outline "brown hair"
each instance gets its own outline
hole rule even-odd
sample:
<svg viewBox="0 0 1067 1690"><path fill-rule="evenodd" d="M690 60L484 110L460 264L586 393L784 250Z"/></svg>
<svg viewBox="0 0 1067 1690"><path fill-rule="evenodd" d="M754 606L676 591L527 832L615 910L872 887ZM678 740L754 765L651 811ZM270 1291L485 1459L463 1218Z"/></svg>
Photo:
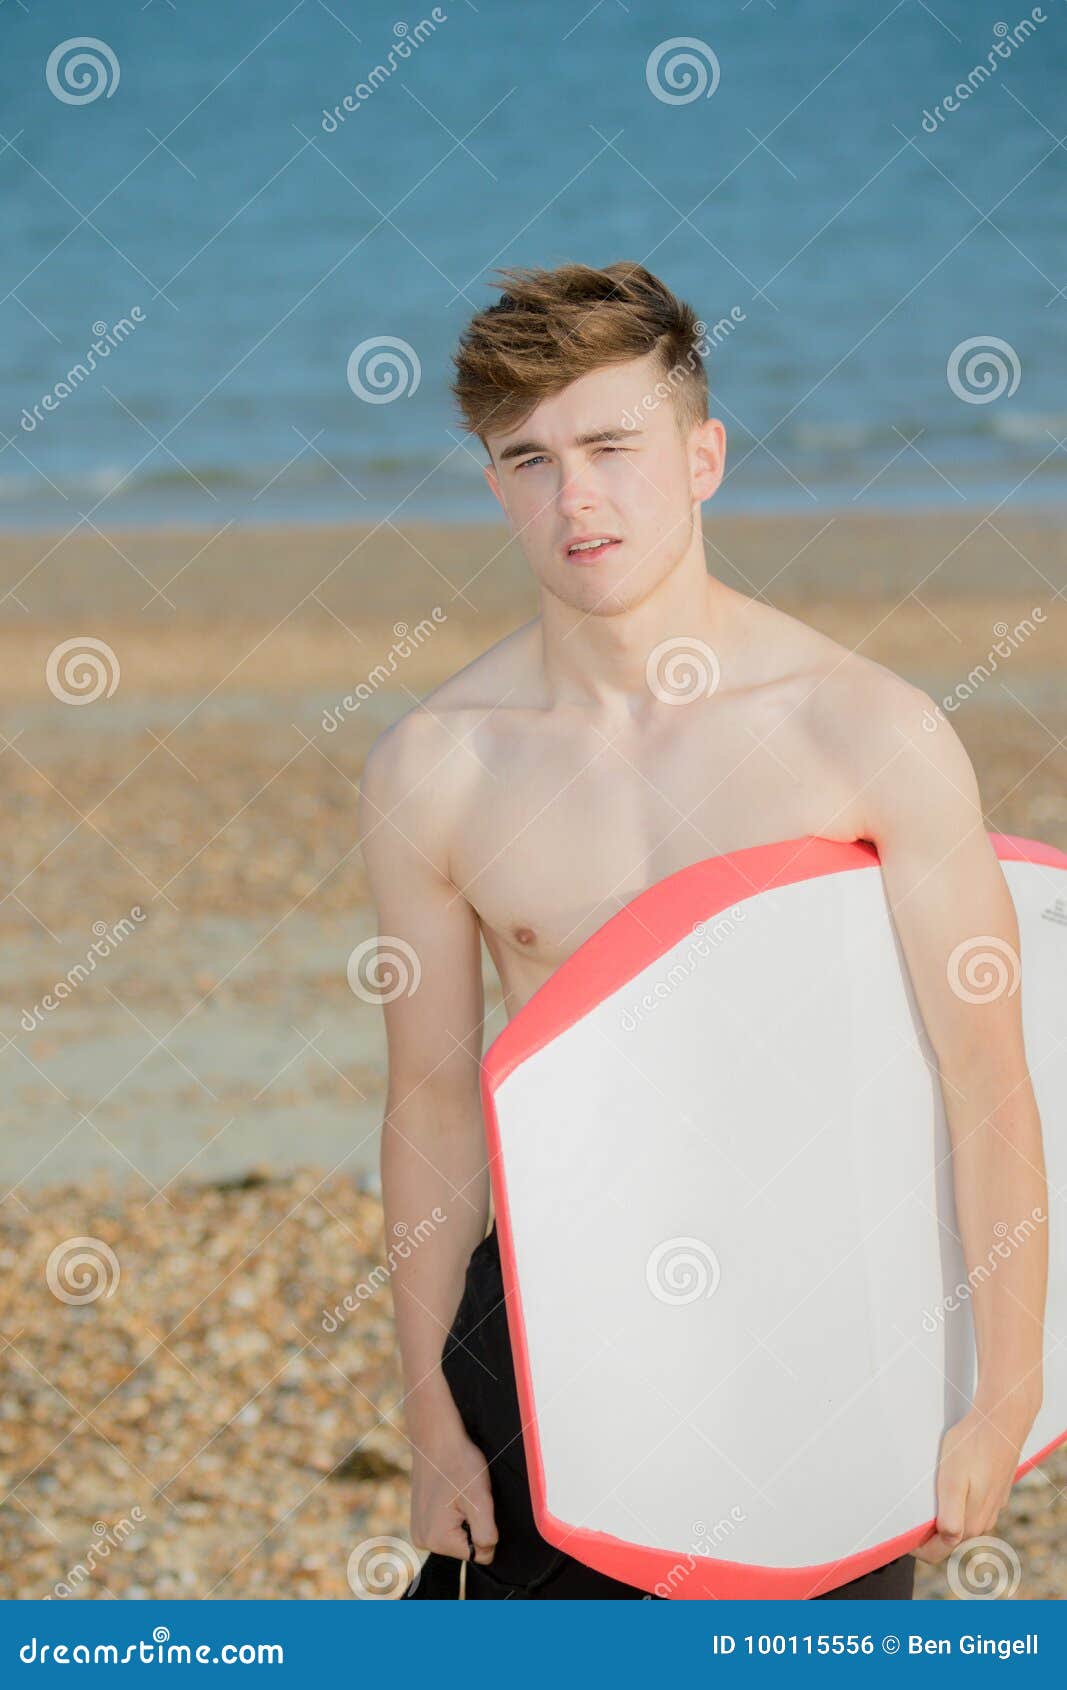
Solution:
<svg viewBox="0 0 1067 1690"><path fill-rule="evenodd" d="M500 300L476 314L460 337L451 389L457 401L463 425L487 446L486 431L510 432L543 400L592 370L656 352L663 377L669 374L676 419L683 434L708 416L708 382L698 343L706 328L689 305L677 298L660 280L638 263L621 261L600 269L573 262L554 269L503 268L495 272L504 278Z"/></svg>

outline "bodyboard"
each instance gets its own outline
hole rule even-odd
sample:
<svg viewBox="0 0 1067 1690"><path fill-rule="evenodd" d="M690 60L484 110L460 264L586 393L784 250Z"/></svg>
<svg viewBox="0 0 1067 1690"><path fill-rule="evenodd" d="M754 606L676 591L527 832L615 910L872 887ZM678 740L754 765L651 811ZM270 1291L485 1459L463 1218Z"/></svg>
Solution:
<svg viewBox="0 0 1067 1690"><path fill-rule="evenodd" d="M969 1410L975 1379L973 1292L957 1233L948 1129L936 1064L911 986L873 844L805 836L706 859L671 875L627 903L566 960L496 1037L483 1059L482 1094L507 1311L535 1521L543 1537L585 1564L651 1593L676 1599L815 1597L884 1564L922 1542L936 1518L936 1462L943 1431ZM1067 1438L1067 1261L1062 1223L1067 1174L1067 854L1033 840L991 833L1019 918L1021 959L982 935L949 962L964 993L1020 990L1027 1059L1043 1126L1051 1217L1043 1404L1023 1450L1017 1478ZM1026 1241L1041 1217L1004 1214L988 1269Z"/></svg>

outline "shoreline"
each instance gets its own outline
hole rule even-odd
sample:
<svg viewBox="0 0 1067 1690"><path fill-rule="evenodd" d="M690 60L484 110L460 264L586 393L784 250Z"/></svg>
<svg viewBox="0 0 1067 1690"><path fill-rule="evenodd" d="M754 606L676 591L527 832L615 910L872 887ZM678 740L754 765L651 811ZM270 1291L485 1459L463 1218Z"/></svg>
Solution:
<svg viewBox="0 0 1067 1690"><path fill-rule="evenodd" d="M788 522L814 516L840 515L861 521L925 520L956 515L981 517L983 502L976 498L953 502L942 501L872 504L858 508L830 497L817 503L797 499L796 504L726 508L715 496L703 504L704 522ZM381 527L383 519L370 517L359 520L338 516L314 517L294 514L233 522L242 534L278 530L288 533L307 530L367 530ZM214 524L182 516L168 517L158 514L150 518L123 518L109 528L114 535L211 532ZM395 526L426 530L449 529L504 529L503 520L490 514L483 517L423 514L398 521ZM1067 486L1047 500L1013 500L1009 514L1024 519L1046 516L1067 522ZM0 545L9 540L55 540L68 531L62 524L6 524L0 516ZM1004 509L1004 501L990 498L989 511ZM493 505L487 493L486 510L491 513Z"/></svg>

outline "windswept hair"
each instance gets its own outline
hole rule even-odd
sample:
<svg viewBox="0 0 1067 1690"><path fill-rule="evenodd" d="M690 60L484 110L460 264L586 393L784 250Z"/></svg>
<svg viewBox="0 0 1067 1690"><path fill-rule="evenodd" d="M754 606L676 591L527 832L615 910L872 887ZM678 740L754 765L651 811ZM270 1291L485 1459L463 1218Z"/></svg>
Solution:
<svg viewBox="0 0 1067 1690"><path fill-rule="evenodd" d="M497 269L502 298L476 314L461 335L453 361L455 373L451 385L463 426L487 444L487 432L507 433L518 426L541 401L593 370L656 352L658 375L669 378L676 419L683 434L708 417L708 379L699 347L705 329L694 311L642 265L622 260L601 269L573 262L551 269L512 267Z"/></svg>

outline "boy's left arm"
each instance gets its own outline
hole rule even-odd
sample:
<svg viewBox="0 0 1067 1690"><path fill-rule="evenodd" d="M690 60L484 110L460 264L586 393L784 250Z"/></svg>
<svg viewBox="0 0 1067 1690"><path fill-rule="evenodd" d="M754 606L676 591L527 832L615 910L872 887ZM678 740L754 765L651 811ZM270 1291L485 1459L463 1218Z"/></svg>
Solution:
<svg viewBox="0 0 1067 1690"><path fill-rule="evenodd" d="M979 1371L971 1410L943 1435L938 1468L936 1532L914 1553L925 1562L941 1562L963 1540L991 1533L1013 1485L1022 1447L1041 1404L1043 1389L1043 1329L1047 1276L1047 1193L1041 1126L1024 1050L1021 1005L1025 988L1015 905L986 828L973 766L947 718L916 688L894 689L895 705L867 748L861 804L867 836L878 849L887 896L923 1020L938 1063L950 1135L957 1218L968 1273Z"/></svg>

